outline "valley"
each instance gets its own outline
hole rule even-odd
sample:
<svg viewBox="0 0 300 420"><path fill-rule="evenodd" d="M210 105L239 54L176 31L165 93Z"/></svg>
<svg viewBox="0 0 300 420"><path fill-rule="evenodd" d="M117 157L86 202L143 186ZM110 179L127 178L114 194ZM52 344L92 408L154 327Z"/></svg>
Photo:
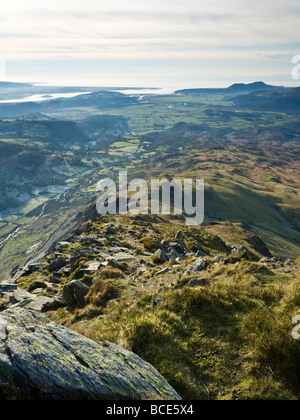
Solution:
<svg viewBox="0 0 300 420"><path fill-rule="evenodd" d="M48 236L29 235L44 218L44 210L48 218L56 220L55 230L65 221L64 215L58 216L62 208L76 209L77 203L86 203L96 196L95 185L101 177L114 177L118 170L128 170L131 177L144 178L157 177L202 178L206 181L205 224L215 226L228 225L242 227L260 235L274 253L293 258L299 257L299 222L300 202L299 197L300 169L299 165L300 141L300 128L297 111L291 113L290 108L274 111L258 111L236 107L236 101L254 94L253 89L259 88L259 95L264 95L264 85L252 84L232 87L224 90L205 90L180 91L172 95L126 95L114 92L103 92L81 95L74 98L56 99L44 102L0 105L0 113L8 115L0 120L0 207L1 215L0 226L1 278L7 276L18 258L26 262L28 250L36 250L35 244L43 243ZM294 99L297 89L277 90L266 85L266 95L287 95L290 91ZM12 250L19 247L18 243L23 241L22 232L26 232L27 242L12 258ZM13 113L18 116L9 117ZM53 215L50 208L55 210Z"/></svg>

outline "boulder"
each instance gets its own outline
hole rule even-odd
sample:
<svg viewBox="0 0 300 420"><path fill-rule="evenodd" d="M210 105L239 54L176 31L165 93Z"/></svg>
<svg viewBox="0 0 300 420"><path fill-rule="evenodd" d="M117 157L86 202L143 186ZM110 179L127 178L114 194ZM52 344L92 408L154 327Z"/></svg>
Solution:
<svg viewBox="0 0 300 420"><path fill-rule="evenodd" d="M38 262L36 263L28 264L28 267L29 273L33 273L42 269L45 265L46 264L42 262Z"/></svg>
<svg viewBox="0 0 300 420"><path fill-rule="evenodd" d="M175 234L175 238L177 241L181 240L183 233L182 231L178 231L176 235Z"/></svg>
<svg viewBox="0 0 300 420"><path fill-rule="evenodd" d="M254 234L252 236L245 240L253 247L253 249L262 255L269 258L272 258L272 255L266 245L259 236L258 236Z"/></svg>
<svg viewBox="0 0 300 420"><path fill-rule="evenodd" d="M63 241L59 243L56 248L59 252L62 252L71 245L71 243L66 241Z"/></svg>
<svg viewBox="0 0 300 420"><path fill-rule="evenodd" d="M201 271L204 267L204 261L200 258L199 258L194 265L191 266L189 270L192 271Z"/></svg>
<svg viewBox="0 0 300 420"><path fill-rule="evenodd" d="M63 298L67 305L69 310L73 310L77 308L83 308L86 304L85 296L89 293L90 290L91 289L81 282L77 280L75 280L64 286L63 293Z"/></svg>
<svg viewBox="0 0 300 420"><path fill-rule="evenodd" d="M251 252L247 247L243 246L237 246L239 247L234 247L231 252L231 255L233 255L240 258L241 257L243 257L245 259L251 260L254 261L259 261L260 258Z"/></svg>
<svg viewBox="0 0 300 420"><path fill-rule="evenodd" d="M116 231L114 227L110 225L108 226L106 231L108 235L112 235L115 234Z"/></svg>
<svg viewBox="0 0 300 420"><path fill-rule="evenodd" d="M183 256L180 252L179 253L175 247L170 246L170 253L174 256L176 257L174 258L183 258Z"/></svg>
<svg viewBox="0 0 300 420"><path fill-rule="evenodd" d="M93 262L88 265L88 267L81 269L81 272L85 273L89 273L94 272L99 270L101 263L99 262Z"/></svg>
<svg viewBox="0 0 300 420"><path fill-rule="evenodd" d="M116 262L124 262L135 261L136 259L136 257L131 254L124 252L120 252L116 254L115 254L113 258Z"/></svg>
<svg viewBox="0 0 300 420"><path fill-rule="evenodd" d="M50 263L48 267L48 271L52 272L57 271L58 271L67 265L67 262L63 257L59 257L56 259L51 263Z"/></svg>
<svg viewBox="0 0 300 420"><path fill-rule="evenodd" d="M57 276L53 276L49 279L50 283L55 284L60 284L62 281L63 280L59 277Z"/></svg>
<svg viewBox="0 0 300 420"><path fill-rule="evenodd" d="M13 310L9 309L0 313L0 381L2 388L6 386L18 393L23 392L27 399L70 400L180 400L179 395L157 371L154 367L136 355L114 344L106 342L101 343L88 339L77 333L52 322L43 315L27 310L18 308Z"/></svg>
<svg viewBox="0 0 300 420"><path fill-rule="evenodd" d="M189 287L194 288L192 287L206 286L210 285L209 281L205 279L192 279L188 282L187 287Z"/></svg>
<svg viewBox="0 0 300 420"><path fill-rule="evenodd" d="M177 242L178 244L176 248L179 251L177 252L184 253L188 253L190 252L188 248L185 244L183 240L178 239Z"/></svg>
<svg viewBox="0 0 300 420"><path fill-rule="evenodd" d="M165 298L155 298L157 299L153 299L152 306L154 307L159 305L165 301L167 299Z"/></svg>
<svg viewBox="0 0 300 420"><path fill-rule="evenodd" d="M167 256L166 256L165 252L160 249L158 250L154 253L155 258L156 256L162 264L167 262L168 260Z"/></svg>
<svg viewBox="0 0 300 420"><path fill-rule="evenodd" d="M232 250L232 254L239 255L243 253L243 252L250 253L249 249L247 247L243 246L237 246L239 247L234 247Z"/></svg>

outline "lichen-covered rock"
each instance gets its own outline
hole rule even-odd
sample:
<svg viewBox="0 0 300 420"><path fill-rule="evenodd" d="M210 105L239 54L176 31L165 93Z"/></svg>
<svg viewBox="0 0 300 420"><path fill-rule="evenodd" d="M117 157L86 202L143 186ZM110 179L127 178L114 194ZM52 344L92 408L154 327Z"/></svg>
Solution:
<svg viewBox="0 0 300 420"><path fill-rule="evenodd" d="M21 307L27 309L31 309L37 311L42 311L50 305L56 303L55 299L44 296L38 296L30 293L20 288L17 288L11 292L2 293L9 297L10 303L11 308Z"/></svg>
<svg viewBox="0 0 300 420"><path fill-rule="evenodd" d="M157 372L155 368L134 354L116 345L106 342L102 343L90 340L75 332L54 323L44 316L35 312L21 308L7 309L0 313L0 387L6 386L18 390L24 390L29 398L62 399L72 400L85 399L113 400L124 399L159 399L176 400L181 399L164 378Z"/></svg>

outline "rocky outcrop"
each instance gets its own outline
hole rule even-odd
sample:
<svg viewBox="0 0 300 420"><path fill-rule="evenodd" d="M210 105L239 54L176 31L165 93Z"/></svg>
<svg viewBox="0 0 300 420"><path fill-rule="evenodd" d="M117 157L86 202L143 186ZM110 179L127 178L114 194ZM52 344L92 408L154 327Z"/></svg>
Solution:
<svg viewBox="0 0 300 420"><path fill-rule="evenodd" d="M35 312L21 308L7 309L0 313L0 386L18 391L23 390L28 398L79 400L84 399L109 400L130 399L161 399L180 400L179 396L162 376L157 372L155 368L136 355L117 346L106 342L102 343L90 340L75 332L54 323L44 316Z"/></svg>
<svg viewBox="0 0 300 420"><path fill-rule="evenodd" d="M272 255L266 245L259 236L258 236L254 234L245 240L252 246L255 251L264 256L270 258L272 258Z"/></svg>
<svg viewBox="0 0 300 420"><path fill-rule="evenodd" d="M6 306L12 308L22 307L22 308L35 310L40 311L46 310L49 305L57 304L59 307L59 302L52 298L45 296L39 296L30 293L20 288L18 288L16 284L12 283L2 283L0 286L0 298L4 296L6 297Z"/></svg>

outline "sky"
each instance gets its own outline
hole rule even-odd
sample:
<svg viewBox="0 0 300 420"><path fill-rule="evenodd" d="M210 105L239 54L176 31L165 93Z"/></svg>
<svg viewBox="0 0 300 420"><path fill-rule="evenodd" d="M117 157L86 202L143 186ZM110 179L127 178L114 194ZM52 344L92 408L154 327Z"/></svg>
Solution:
<svg viewBox="0 0 300 420"><path fill-rule="evenodd" d="M293 57L300 54L300 0L106 0L8 0L0 3L0 80L44 83L61 85L102 86L137 86L174 88L197 87L225 87L236 82L263 81L277 85L298 86L300 82L292 78Z"/></svg>

